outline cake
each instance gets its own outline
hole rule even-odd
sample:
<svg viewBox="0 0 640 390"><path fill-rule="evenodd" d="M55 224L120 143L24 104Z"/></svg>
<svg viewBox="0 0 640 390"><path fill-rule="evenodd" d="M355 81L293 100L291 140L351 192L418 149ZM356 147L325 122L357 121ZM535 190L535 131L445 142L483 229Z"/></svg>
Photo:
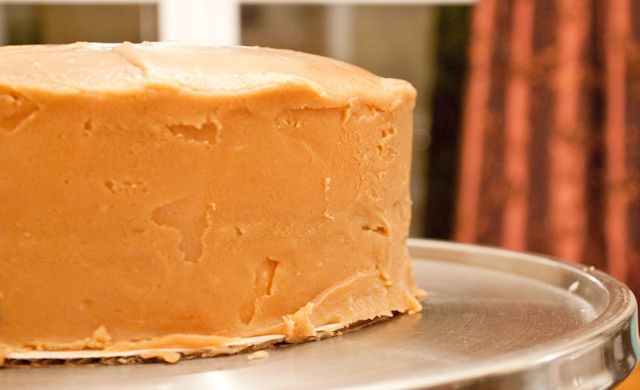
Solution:
<svg viewBox="0 0 640 390"><path fill-rule="evenodd" d="M421 309L405 242L410 220L409 178L415 89L405 81L378 77L358 67L327 58L291 51L249 47L207 47L165 43L121 44L78 43L70 45L0 47L0 335L1 355L29 351L93 350L116 351L156 348L206 349L235 339L278 334L291 343L314 337L323 326L343 326Z"/></svg>

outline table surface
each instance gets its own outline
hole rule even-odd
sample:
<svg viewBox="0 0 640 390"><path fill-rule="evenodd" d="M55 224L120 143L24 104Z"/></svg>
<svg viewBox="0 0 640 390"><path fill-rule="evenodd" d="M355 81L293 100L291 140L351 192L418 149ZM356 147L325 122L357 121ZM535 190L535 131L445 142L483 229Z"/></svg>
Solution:
<svg viewBox="0 0 640 390"><path fill-rule="evenodd" d="M636 367L636 368L628 378L623 381L617 389L620 390L639 390L640 388L640 367Z"/></svg>

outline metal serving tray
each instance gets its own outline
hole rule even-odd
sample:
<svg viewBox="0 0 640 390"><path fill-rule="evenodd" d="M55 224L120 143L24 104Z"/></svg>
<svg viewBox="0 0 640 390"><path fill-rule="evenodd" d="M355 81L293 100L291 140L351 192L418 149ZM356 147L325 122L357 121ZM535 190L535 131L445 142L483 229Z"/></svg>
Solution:
<svg viewBox="0 0 640 390"><path fill-rule="evenodd" d="M271 350L268 358L250 361L243 355L180 362L176 365L156 364L103 367L13 368L0 370L0 387L27 389L53 388L68 389L228 389L249 388L272 389L351 388L372 389L453 387L457 388L516 389L598 389L611 387L630 373L640 356L636 302L631 292L621 283L599 271L558 262L539 256L489 248L435 241L413 239L408 242L414 262L417 281L428 292L423 313L411 316L405 315L336 337L314 342Z"/></svg>

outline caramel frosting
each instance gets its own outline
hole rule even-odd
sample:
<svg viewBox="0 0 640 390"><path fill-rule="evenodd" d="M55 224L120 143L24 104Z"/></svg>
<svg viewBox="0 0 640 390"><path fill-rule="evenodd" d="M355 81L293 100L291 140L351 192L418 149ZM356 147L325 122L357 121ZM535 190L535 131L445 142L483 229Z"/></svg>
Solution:
<svg viewBox="0 0 640 390"><path fill-rule="evenodd" d="M409 178L414 90L406 81L380 78L362 69L332 59L290 51L248 47L208 47L154 43L132 44L81 43L59 46L20 46L0 48L0 351L81 349L128 350L135 348L196 348L217 346L239 338L282 333L289 342L315 336L318 327L356 322L421 309L405 242L410 218Z"/></svg>

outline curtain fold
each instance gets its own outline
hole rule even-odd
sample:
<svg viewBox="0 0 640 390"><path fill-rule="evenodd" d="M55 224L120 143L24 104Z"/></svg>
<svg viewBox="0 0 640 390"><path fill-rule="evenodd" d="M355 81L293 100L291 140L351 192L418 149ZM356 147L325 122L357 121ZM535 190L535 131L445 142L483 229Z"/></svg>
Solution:
<svg viewBox="0 0 640 390"><path fill-rule="evenodd" d="M485 0L479 2L473 11L468 82L465 103L455 230L455 240L548 254L572 262L581 262L607 271L628 283L636 293L640 293L640 0Z"/></svg>

